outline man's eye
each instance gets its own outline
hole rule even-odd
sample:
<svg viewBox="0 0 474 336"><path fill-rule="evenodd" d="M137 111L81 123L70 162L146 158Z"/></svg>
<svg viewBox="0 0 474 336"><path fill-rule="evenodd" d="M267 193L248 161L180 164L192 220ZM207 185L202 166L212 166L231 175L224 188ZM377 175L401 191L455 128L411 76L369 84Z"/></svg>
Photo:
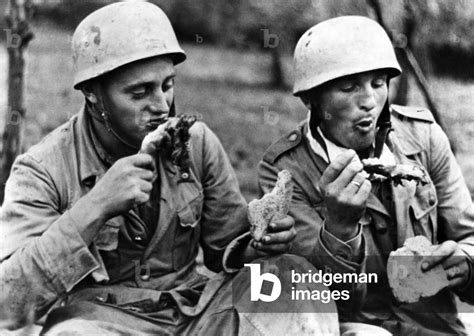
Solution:
<svg viewBox="0 0 474 336"><path fill-rule="evenodd" d="M375 79L372 83L373 87L378 88L384 86L386 82L385 78L377 78L379 79Z"/></svg>
<svg viewBox="0 0 474 336"><path fill-rule="evenodd" d="M132 97L135 99L143 98L146 94L147 93L147 89L144 87L142 88L138 88L131 91Z"/></svg>
<svg viewBox="0 0 474 336"><path fill-rule="evenodd" d="M356 84L351 82L346 82L348 83L342 83L339 87L340 90L344 92L351 92L355 90L356 88Z"/></svg>
<svg viewBox="0 0 474 336"><path fill-rule="evenodd" d="M166 81L163 85L163 91L166 91L174 87L174 79L170 79Z"/></svg>

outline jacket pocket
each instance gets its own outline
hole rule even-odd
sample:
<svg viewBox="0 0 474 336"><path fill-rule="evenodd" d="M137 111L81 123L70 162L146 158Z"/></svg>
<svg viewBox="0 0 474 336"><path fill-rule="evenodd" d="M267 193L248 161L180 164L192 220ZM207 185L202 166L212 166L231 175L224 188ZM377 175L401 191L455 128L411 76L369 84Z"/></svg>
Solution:
<svg viewBox="0 0 474 336"><path fill-rule="evenodd" d="M200 225L203 202L203 196L200 190L197 194L193 192L194 198L184 203L184 205L178 209L177 213L178 225L176 225L172 254L173 252L173 261L174 269L178 270L195 258L197 253L200 233Z"/></svg>
<svg viewBox="0 0 474 336"><path fill-rule="evenodd" d="M414 233L416 235L425 235L432 243L436 243L437 231L437 224L436 220L437 214L437 208L438 200L436 194L436 190L432 182L431 181L424 185L418 184L410 207Z"/></svg>
<svg viewBox="0 0 474 336"><path fill-rule="evenodd" d="M120 228L123 222L123 217L114 217L105 223L99 231L96 237L95 236L94 242L99 250L108 251L112 251L117 249L118 245L118 237Z"/></svg>

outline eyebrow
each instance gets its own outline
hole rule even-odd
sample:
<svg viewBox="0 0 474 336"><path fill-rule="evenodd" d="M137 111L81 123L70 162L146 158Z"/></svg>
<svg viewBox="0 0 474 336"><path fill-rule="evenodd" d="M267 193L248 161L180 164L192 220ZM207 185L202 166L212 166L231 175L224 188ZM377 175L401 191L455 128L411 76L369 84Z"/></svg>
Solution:
<svg viewBox="0 0 474 336"><path fill-rule="evenodd" d="M138 87L151 84L155 81L149 80L151 81L139 81L141 80L134 82L130 83L132 84L127 84L123 90L126 91L130 91ZM174 72L167 76L163 82L165 82L176 77L176 72Z"/></svg>

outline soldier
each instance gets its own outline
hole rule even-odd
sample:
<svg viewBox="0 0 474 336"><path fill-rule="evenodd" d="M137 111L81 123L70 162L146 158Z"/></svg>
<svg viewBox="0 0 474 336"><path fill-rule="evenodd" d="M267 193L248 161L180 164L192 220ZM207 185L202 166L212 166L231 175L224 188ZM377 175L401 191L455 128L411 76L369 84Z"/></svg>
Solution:
<svg viewBox="0 0 474 336"><path fill-rule="evenodd" d="M82 21L73 35L74 87L84 94L86 102L82 111L16 160L6 187L5 199L0 215L2 242L0 246L0 307L10 329L48 314L42 333L52 335L193 334L252 334L258 331L272 333L288 330L318 333L320 327L331 325L306 316L300 318L297 305L287 315L288 321L272 314L255 314L234 305L233 291L248 295L250 286L245 272L238 273L239 281L231 281L242 266L258 257L267 256L266 261L276 267L306 269L312 266L300 256L272 256L286 251L295 234L293 220L288 217L274 222L264 240L257 243L249 237L246 203L240 193L235 175L219 140L203 122L197 122L190 129L189 170L180 172L161 148L163 141L157 141L158 157L138 152L145 135L158 126L159 139L166 139L164 120L173 116L175 65L185 60L185 54L180 47L168 18L157 6L146 2L125 2L110 5L96 11ZM205 265L217 274L210 279L196 272L196 261L199 245L203 248Z"/></svg>
<svg viewBox="0 0 474 336"><path fill-rule="evenodd" d="M402 73L389 38L381 26L374 21L364 17L348 16L330 19L312 27L300 38L294 53L295 77L293 92L308 107L309 115L295 130L272 145L266 152L259 166L259 181L264 193L273 188L278 170L287 169L292 173L296 185L290 213L294 217L297 236L290 251L305 257L318 268L338 273L357 272L374 272L380 275L378 284L334 284L331 289L348 289L352 295L349 301L337 301L341 333L356 334L386 334L387 330L396 335L429 335L462 334L466 331L457 316L455 295L470 303L474 301L472 274L474 247L474 210L469 192L450 148L447 137L426 109L389 105L388 88L390 79ZM448 272L449 286L435 295L412 304L398 303L391 294L385 267L389 253L403 245L406 239L418 235L426 236L436 247L431 258L426 255L423 271L440 264ZM360 160L365 158L378 158L386 165L403 164L418 166L426 175L429 183L425 184L408 181L399 186L388 180L371 182Z"/></svg>

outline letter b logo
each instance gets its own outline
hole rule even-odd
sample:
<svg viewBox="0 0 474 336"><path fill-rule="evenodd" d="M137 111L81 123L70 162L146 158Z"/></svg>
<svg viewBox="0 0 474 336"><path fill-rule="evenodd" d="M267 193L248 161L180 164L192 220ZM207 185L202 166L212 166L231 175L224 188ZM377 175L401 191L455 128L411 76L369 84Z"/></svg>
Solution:
<svg viewBox="0 0 474 336"><path fill-rule="evenodd" d="M271 273L260 273L260 264L245 264L243 265L250 268L250 297L251 301L256 301L260 300L266 302L272 302L276 300L280 296L281 292L281 283L277 276ZM267 281L273 283L271 294L269 295L261 293L263 281Z"/></svg>

